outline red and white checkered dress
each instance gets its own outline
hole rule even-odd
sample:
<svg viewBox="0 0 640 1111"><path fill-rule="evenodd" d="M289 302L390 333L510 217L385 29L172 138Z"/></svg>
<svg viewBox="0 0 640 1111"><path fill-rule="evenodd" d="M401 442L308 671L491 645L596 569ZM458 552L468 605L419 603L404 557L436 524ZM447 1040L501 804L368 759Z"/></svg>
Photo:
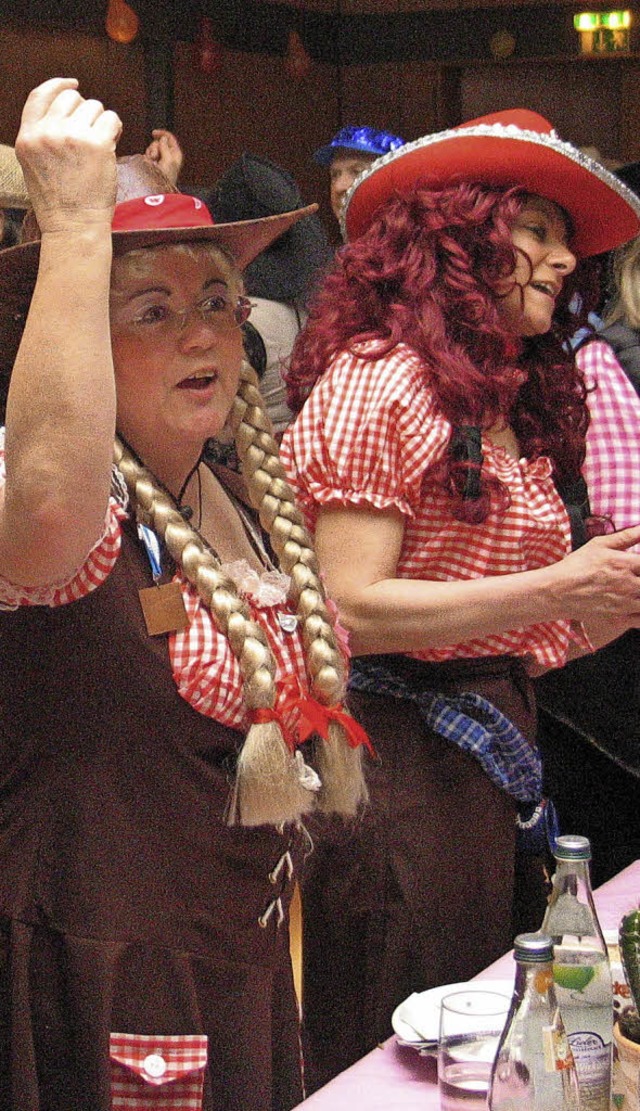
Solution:
<svg viewBox="0 0 640 1111"><path fill-rule="evenodd" d="M225 725L245 730L248 725L242 694L242 679L239 665L226 637L219 632L208 608L203 604L194 588L178 573L174 577L181 587L189 622L186 630L168 635L169 653L173 674L179 693L195 710ZM75 601L97 588L105 581L118 558L121 545L121 523L129 513L122 479L114 484L107 511L103 534L83 564L68 581L37 588L19 588L0 577L0 608L12 609L22 605L60 606ZM276 681L295 674L304 682L305 666L299 631L283 632L277 615L293 612L287 603L263 607L248 596L246 600L253 617L265 632L276 662ZM4 430L0 430L0 486L5 482L4 455ZM285 716L286 724L295 725Z"/></svg>
<svg viewBox="0 0 640 1111"><path fill-rule="evenodd" d="M588 489L592 514L611 518L617 530L640 524L640 399L609 345L599 339L586 344L577 351L576 360L584 374L587 385L593 388L587 397L591 420L587 436L587 452L583 471Z"/></svg>
<svg viewBox="0 0 640 1111"><path fill-rule="evenodd" d="M336 504L400 510L405 519L404 538L396 572L399 578L451 581L502 575L539 568L563 558L571 549L569 520L554 483L549 458L515 460L507 451L483 438L484 472L498 478L510 491L510 506L504 514L491 513L482 524L461 523L452 516L448 496L429 476L446 451L452 428L437 408L418 356L403 344L384 357L370 362L345 352L338 356L318 383L296 421L285 434L281 449L283 461L312 530L323 505ZM490 655L532 656L543 667L556 667L565 663L569 642L577 637L567 621L538 624L445 647L410 653L417 658L434 661Z"/></svg>

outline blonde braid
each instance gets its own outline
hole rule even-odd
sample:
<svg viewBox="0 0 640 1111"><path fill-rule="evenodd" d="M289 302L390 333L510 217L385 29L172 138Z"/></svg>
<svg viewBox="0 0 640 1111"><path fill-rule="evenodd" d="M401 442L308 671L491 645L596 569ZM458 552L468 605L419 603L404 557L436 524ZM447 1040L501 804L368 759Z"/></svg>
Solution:
<svg viewBox="0 0 640 1111"><path fill-rule="evenodd" d="M291 576L293 601L300 619L311 693L326 707L341 706L346 690L346 676L343 658L337 646L332 619L327 606L313 545L281 462L253 369L245 362L242 367L240 384L229 418L250 497L268 534L283 571ZM316 760L322 783L318 804L323 810L353 816L367 796L363 773L361 748L350 746L344 727L331 720L327 742L317 745Z"/></svg>
<svg viewBox="0 0 640 1111"><path fill-rule="evenodd" d="M264 632L252 618L234 583L221 571L219 561L180 514L173 500L159 485L152 475L119 441L115 440L114 461L122 474L139 521L150 526L165 543L170 554L211 612L219 630L227 639L238 661L243 678L244 701L249 710L270 710L275 704L275 662ZM230 805L229 822L250 826L295 821L311 809L315 801L313 792L303 787L298 764L287 747L279 724L275 720L251 724L239 755L234 793Z"/></svg>

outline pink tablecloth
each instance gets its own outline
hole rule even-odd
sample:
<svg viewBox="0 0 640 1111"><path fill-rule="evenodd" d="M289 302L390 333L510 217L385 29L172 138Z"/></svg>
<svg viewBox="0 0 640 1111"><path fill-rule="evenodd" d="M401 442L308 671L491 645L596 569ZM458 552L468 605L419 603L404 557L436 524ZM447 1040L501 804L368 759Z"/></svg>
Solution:
<svg viewBox="0 0 640 1111"><path fill-rule="evenodd" d="M399 1046L392 1037L298 1106L306 1111L385 1111L438 1111L439 1107L435 1059L420 1057L414 1049ZM640 860L630 866L596 891L595 896L600 922L604 930L616 927L624 914L640 903ZM513 973L513 956L509 953L483 971L476 979L509 979Z"/></svg>

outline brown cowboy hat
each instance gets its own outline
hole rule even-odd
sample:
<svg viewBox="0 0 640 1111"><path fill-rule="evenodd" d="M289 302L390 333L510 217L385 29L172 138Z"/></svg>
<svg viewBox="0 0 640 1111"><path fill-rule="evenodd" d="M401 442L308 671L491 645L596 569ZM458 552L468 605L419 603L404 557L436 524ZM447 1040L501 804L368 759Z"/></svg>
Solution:
<svg viewBox="0 0 640 1111"><path fill-rule="evenodd" d="M241 270L272 242L299 220L318 210L315 204L280 214L258 219L215 224L205 204L197 198L181 192L167 180L157 166L142 154L117 159L117 195L112 228L114 254L119 255L135 249L188 242L211 242L226 250ZM23 224L21 242L16 246L0 251L0 374L9 375L14 362L38 272L40 245L40 232L32 210L28 210Z"/></svg>

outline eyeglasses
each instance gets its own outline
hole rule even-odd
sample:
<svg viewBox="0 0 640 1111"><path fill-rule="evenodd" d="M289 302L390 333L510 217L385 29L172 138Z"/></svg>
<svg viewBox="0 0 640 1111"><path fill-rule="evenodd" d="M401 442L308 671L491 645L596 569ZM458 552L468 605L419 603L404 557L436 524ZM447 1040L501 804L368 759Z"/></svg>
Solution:
<svg viewBox="0 0 640 1111"><path fill-rule="evenodd" d="M241 295L234 303L218 294L206 298L183 310L177 310L164 303L157 303L147 306L130 319L119 319L116 314L115 321L119 326L144 338L163 338L177 336L183 331L189 319L195 314L211 329L218 332L227 332L240 327L248 320L252 307L250 300Z"/></svg>

